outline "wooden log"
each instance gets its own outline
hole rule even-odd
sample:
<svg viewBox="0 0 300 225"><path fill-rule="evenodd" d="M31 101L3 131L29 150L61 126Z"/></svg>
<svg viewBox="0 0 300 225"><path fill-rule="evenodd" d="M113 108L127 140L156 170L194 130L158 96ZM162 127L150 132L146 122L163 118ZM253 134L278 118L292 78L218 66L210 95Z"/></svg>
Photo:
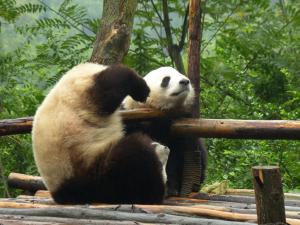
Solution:
<svg viewBox="0 0 300 225"><path fill-rule="evenodd" d="M19 188L25 190L27 190L34 193L35 192L38 190L46 190L46 188L41 177L28 175L17 173L10 173L7 180L8 184L10 187Z"/></svg>
<svg viewBox="0 0 300 225"><path fill-rule="evenodd" d="M51 205L35 203L22 203L12 202L0 201L0 208L25 209L33 209L37 208L44 209L46 208L67 209L87 208L92 209L101 209L125 212L131 212L134 208L134 212L164 213L167 213L177 215L183 215L208 217L212 218L229 220L236 221L243 221L256 220L256 215L253 215L255 211L239 209L235 209L227 207L222 207L218 202L219 206L202 205L186 206L155 205L136 205L132 208L132 205L110 205L104 204L82 205L84 206L76 205ZM291 222L294 224L300 224L299 215L299 211L297 212L289 212L290 216L287 222Z"/></svg>
<svg viewBox="0 0 300 225"><path fill-rule="evenodd" d="M0 224L11 225L43 225L53 224L58 225L62 224L83 225L89 224L90 225L150 225L147 223L148 224L143 223L139 223L135 221L119 221L103 220L85 219L81 219L79 218L75 219L69 218L55 217L33 216L8 215L0 215Z"/></svg>
<svg viewBox="0 0 300 225"><path fill-rule="evenodd" d="M219 119L180 119L173 123L172 128L172 132L179 133L187 135L192 135L204 137L222 138L243 139L289 139L300 140L300 121L276 120L241 120Z"/></svg>
<svg viewBox="0 0 300 225"><path fill-rule="evenodd" d="M15 215L47 217L62 217L69 218L92 219L110 220L121 221L135 221L145 223L152 223L175 224L184 224L219 225L253 225L253 223L243 222L228 221L212 219L208 219L191 217L174 215L165 214L159 213L159 214L137 213L130 212L132 213L113 211L98 209L76 208L66 208L63 207L59 208L38 208L26 209L4 208L0 208L0 214L5 215ZM242 220L245 221L245 219Z"/></svg>
<svg viewBox="0 0 300 225"><path fill-rule="evenodd" d="M216 205L211 205L209 201L204 200L192 199L185 198L171 197L164 201L164 205L173 206L184 206L193 208L204 209L212 209L220 211L232 212L246 214L256 214L256 209L255 204L252 208L245 204L242 207L234 205L229 205L224 202L216 202ZM49 204L56 205L49 195L49 198L33 196L20 195L15 199L1 199L0 204L4 204L3 207L5 206L6 202L24 203L37 204ZM300 219L300 207L292 207L290 208L286 208L286 216L289 218ZM103 209L113 209L117 207L116 205L103 204L101 207ZM123 204L123 206L118 208L118 210L122 209L122 211L126 211L126 209ZM131 206L127 207L127 212L130 212L132 210ZM99 204L96 204L96 208L100 207ZM45 192L47 191L42 191Z"/></svg>
<svg viewBox="0 0 300 225"><path fill-rule="evenodd" d="M232 195L254 196L255 192L254 193L254 189L227 189L225 194ZM296 200L300 200L300 194L292 193L284 193L284 195L285 199Z"/></svg>
<svg viewBox="0 0 300 225"><path fill-rule="evenodd" d="M0 136L18 134L22 134L31 132L32 124L33 117L27 117L23 118L11 119L1 120L0 123Z"/></svg>
<svg viewBox="0 0 300 225"><path fill-rule="evenodd" d="M213 138L254 139L281 139L300 140L300 121L284 120L239 120L217 119L181 119L179 120L175 120L171 128L172 132L181 134ZM32 121L32 117L28 117L26 118L13 119L0 121L0 136L22 133L28 133L31 131ZM133 120L134 122L152 119L165 116L165 114L156 110L146 109L139 109L135 110L127 110L121 111L121 115L125 121Z"/></svg>
<svg viewBox="0 0 300 225"><path fill-rule="evenodd" d="M193 198L200 199L214 201L223 201L230 202L243 203L254 204L255 202L255 198L251 196L244 196L226 195L210 195L203 193L196 193L198 194L194 194L191 196L189 196ZM285 200L285 205L288 206L300 207L300 201L296 200Z"/></svg>
<svg viewBox="0 0 300 225"><path fill-rule="evenodd" d="M35 194L36 197L38 197L51 198L50 192L46 190L38 190Z"/></svg>
<svg viewBox="0 0 300 225"><path fill-rule="evenodd" d="M258 166L252 168L254 188L255 190L256 208L257 210L258 224L277 223L286 223L286 218L284 204L284 198L279 167L275 166Z"/></svg>

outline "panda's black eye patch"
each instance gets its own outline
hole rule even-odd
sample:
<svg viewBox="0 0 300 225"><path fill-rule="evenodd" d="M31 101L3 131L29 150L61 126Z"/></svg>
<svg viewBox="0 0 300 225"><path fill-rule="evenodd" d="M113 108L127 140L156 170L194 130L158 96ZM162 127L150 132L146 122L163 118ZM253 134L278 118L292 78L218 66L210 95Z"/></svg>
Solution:
<svg viewBox="0 0 300 225"><path fill-rule="evenodd" d="M169 84L170 78L171 80L170 76L166 76L162 79L161 86L162 88L166 88Z"/></svg>

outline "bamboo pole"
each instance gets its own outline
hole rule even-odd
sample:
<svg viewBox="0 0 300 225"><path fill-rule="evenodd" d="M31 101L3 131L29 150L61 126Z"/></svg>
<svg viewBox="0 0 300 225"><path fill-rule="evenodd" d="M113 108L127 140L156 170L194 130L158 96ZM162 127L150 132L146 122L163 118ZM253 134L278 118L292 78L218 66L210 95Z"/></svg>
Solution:
<svg viewBox="0 0 300 225"><path fill-rule="evenodd" d="M244 120L222 119L184 119L174 121L171 128L172 132L181 134L213 138L252 139L279 139L300 140L300 120ZM22 118L5 120L0 121L0 136L24 133L29 133L31 130L33 117ZM153 118L159 118L165 116L164 113L156 110L146 109L139 109L135 110L127 110L121 111L122 118L126 121L139 122L137 121L149 120Z"/></svg>

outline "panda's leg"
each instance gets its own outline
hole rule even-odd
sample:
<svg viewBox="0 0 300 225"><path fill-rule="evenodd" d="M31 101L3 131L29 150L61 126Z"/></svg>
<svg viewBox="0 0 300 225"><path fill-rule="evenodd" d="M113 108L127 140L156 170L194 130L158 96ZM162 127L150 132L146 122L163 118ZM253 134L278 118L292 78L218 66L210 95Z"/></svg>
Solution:
<svg viewBox="0 0 300 225"><path fill-rule="evenodd" d="M51 193L55 201L62 204L80 204L97 202L114 203L129 203L158 204L162 202L165 194L165 179L166 173L164 168L169 154L169 149L162 145L155 143L147 136L140 133L134 133L121 139L119 143L103 154L97 159L95 164L91 166L89 170L63 182L57 190Z"/></svg>
<svg viewBox="0 0 300 225"><path fill-rule="evenodd" d="M110 115L118 109L121 103L126 96L129 95L136 101L145 101L149 94L150 90L145 81L132 70L124 66L120 65L113 65L95 75L95 80L94 85L90 88L89 93L89 97L91 102L96 108L97 113L101 115Z"/></svg>
<svg viewBox="0 0 300 225"><path fill-rule="evenodd" d="M86 173L85 175L79 176L75 176L72 178L66 180L61 184L59 188L54 191L50 192L55 202L61 204L83 204L92 203L97 201L97 193L102 191L98 189L99 185L99 181L100 183L99 177L95 176L90 173ZM91 172L94 173L94 171Z"/></svg>
<svg viewBox="0 0 300 225"><path fill-rule="evenodd" d="M125 203L129 204L133 203L152 204L158 204L163 201L165 189L165 185L163 175L163 165L166 161L169 153L168 149L158 145L152 144L152 140L147 136L140 133L135 133L124 137L113 149L111 149L105 161L104 175L107 190L102 191L106 202L115 203Z"/></svg>

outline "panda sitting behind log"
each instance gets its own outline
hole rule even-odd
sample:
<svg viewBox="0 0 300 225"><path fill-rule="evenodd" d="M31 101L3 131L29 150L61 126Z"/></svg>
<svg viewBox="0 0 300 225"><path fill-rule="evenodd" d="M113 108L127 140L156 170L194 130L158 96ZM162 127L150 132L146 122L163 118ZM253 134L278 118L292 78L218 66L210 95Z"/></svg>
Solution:
<svg viewBox="0 0 300 225"><path fill-rule="evenodd" d="M191 115L191 109L193 105L195 96L195 92L189 79L172 67L161 67L148 73L144 78L150 89L150 94L145 102L138 102L128 95L123 101L122 106L124 109L149 108L154 108L166 112L167 118L153 120L149 123L145 122L142 126L134 127L130 124L127 125L127 132L130 133L138 130L148 134L151 138L156 140L166 145L171 149L167 165L168 189L168 195L177 195L180 193L183 164L183 160L184 156L183 151L187 146L191 144L190 138L182 135L174 135L170 133L170 128L172 121L172 119ZM205 174L207 163L207 151L204 145L203 140L199 139L196 147L199 152L199 157L200 163L199 173L197 174L198 180L196 183L202 183L205 178ZM194 191L199 191L199 184L195 186ZM199 164L196 160L196 165Z"/></svg>
<svg viewBox="0 0 300 225"><path fill-rule="evenodd" d="M164 197L166 177L164 169L169 153L168 148L152 141L149 137L140 133L125 134L119 111L119 107L124 98L128 95L137 101L145 101L149 93L149 89L145 81L136 74L133 70L121 65L106 66L90 63L85 63L74 67L64 75L46 97L34 116L32 135L34 156L37 167L46 185L52 196L57 203L90 203L94 202L160 204Z"/></svg>

